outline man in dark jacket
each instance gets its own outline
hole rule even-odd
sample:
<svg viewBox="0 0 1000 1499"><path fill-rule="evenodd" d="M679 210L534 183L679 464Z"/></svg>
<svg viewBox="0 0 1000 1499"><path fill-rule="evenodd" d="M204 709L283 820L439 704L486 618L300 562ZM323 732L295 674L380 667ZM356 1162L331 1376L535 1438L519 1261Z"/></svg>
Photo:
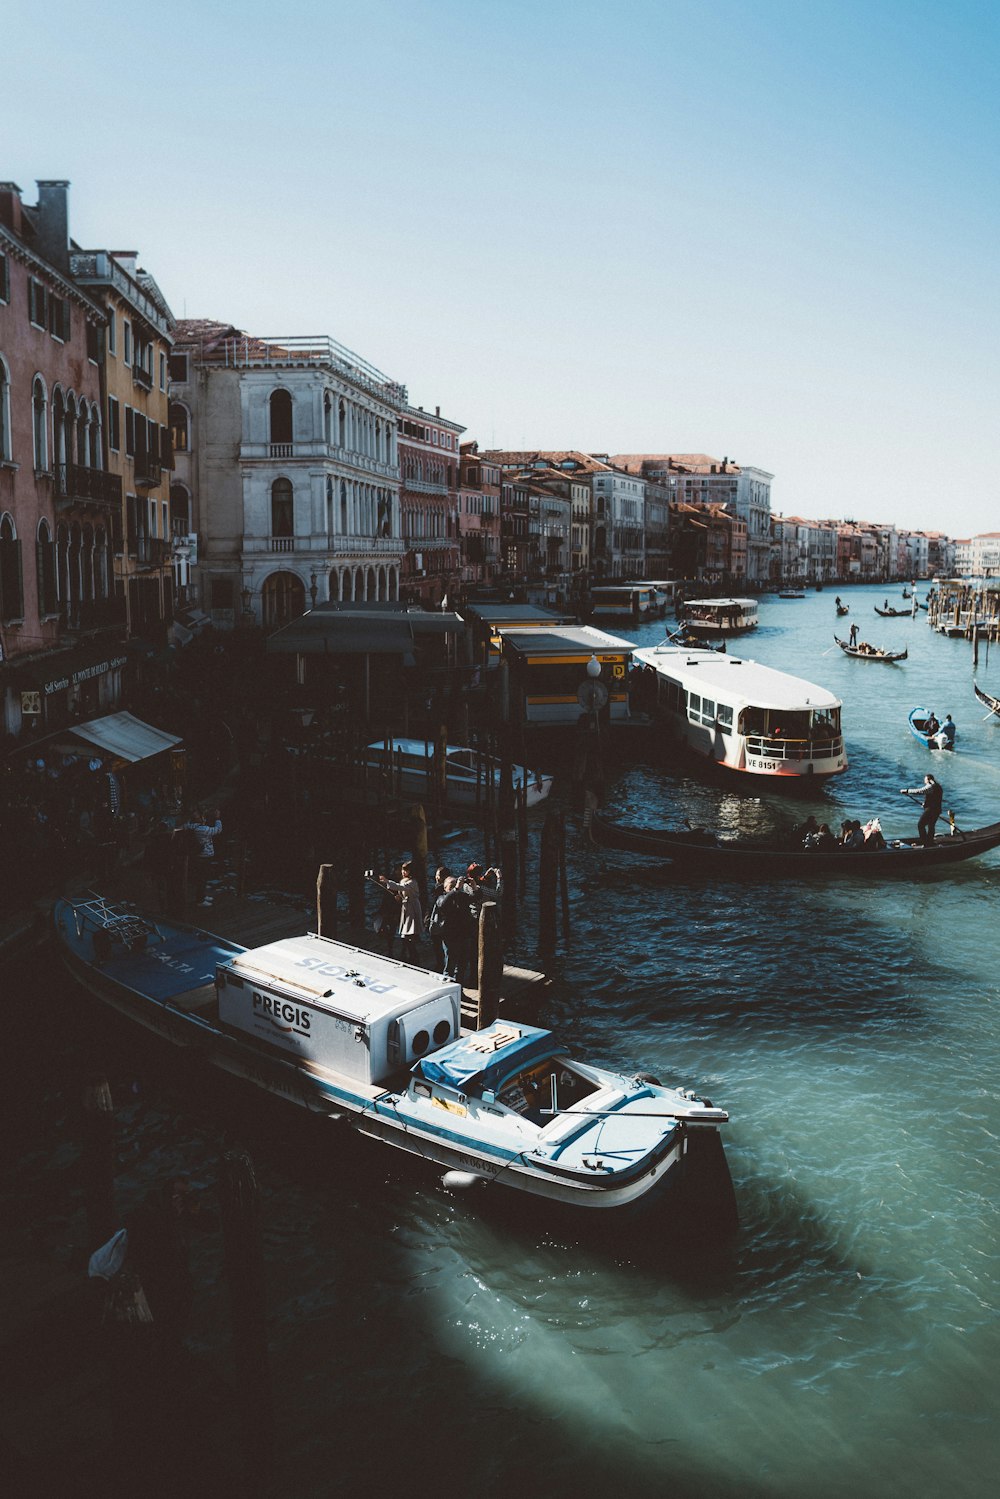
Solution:
<svg viewBox="0 0 1000 1499"><path fill-rule="evenodd" d="M917 788L901 788L901 794L914 795L921 795L923 799L923 810L917 825L921 843L925 846L930 846L934 840L936 823L941 814L943 799L943 789L932 774L927 773L924 779L924 784Z"/></svg>

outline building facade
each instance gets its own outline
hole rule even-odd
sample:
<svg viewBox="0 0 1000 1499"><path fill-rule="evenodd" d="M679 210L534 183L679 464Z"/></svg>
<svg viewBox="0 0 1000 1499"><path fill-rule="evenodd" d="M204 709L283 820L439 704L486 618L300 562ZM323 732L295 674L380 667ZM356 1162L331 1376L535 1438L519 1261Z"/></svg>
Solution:
<svg viewBox="0 0 1000 1499"><path fill-rule="evenodd" d="M405 546L401 585L402 597L434 607L461 585L462 565L459 513L460 467L460 438L465 428L442 417L438 407L432 417L421 408L405 407L400 415L398 429L402 534Z"/></svg>
<svg viewBox="0 0 1000 1499"><path fill-rule="evenodd" d="M196 538L197 560L188 585L189 595L219 628L252 622L273 630L318 602L399 599L403 558L397 425L405 403L405 389L326 336L260 339L218 322L185 319L178 324L170 388L170 416L176 454L170 502L174 534Z"/></svg>
<svg viewBox="0 0 1000 1499"><path fill-rule="evenodd" d="M72 276L66 181L40 181L37 205L26 204L16 183L0 183L0 682L2 686L2 731L5 736L44 732L116 706L120 696L125 618L123 600L115 582L115 554L120 545L122 488L119 476L109 473L102 364L106 316L102 302Z"/></svg>

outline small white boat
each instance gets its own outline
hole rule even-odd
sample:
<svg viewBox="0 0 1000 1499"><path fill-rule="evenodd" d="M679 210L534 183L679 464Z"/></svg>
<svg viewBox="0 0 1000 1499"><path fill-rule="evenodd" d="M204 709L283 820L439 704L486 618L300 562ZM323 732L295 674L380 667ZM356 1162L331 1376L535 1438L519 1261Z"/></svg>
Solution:
<svg viewBox="0 0 1000 1499"><path fill-rule="evenodd" d="M757 628L759 623L758 604L755 598L734 597L685 601L683 623L687 630L697 635L728 634L743 633Z"/></svg>
<svg viewBox="0 0 1000 1499"><path fill-rule="evenodd" d="M722 1191L715 1225L735 1220L735 1204L718 1128L729 1116L690 1091L571 1059L550 1030L503 1019L476 1033L461 1030L461 986L436 974L315 935L292 937L247 950L192 927L152 920L133 909L92 896L58 901L54 911L55 935L64 963L91 992L123 1014L178 1046L190 1046L198 1060L254 1083L268 1092L447 1169L445 1184L454 1187L496 1183L556 1203L599 1210L675 1198L675 1188L692 1189L695 1199L709 1180Z"/></svg>
<svg viewBox="0 0 1000 1499"><path fill-rule="evenodd" d="M402 738L391 738L372 743L365 748L364 765L368 772L384 773L391 778L392 789L405 798L427 798L433 796L436 768L433 742ZM499 759L470 748L446 745L446 793L449 804L456 806L474 806L484 798L491 777L495 795L501 783L501 765ZM549 795L553 777L515 764L511 768L514 792L526 794L527 807L532 807Z"/></svg>

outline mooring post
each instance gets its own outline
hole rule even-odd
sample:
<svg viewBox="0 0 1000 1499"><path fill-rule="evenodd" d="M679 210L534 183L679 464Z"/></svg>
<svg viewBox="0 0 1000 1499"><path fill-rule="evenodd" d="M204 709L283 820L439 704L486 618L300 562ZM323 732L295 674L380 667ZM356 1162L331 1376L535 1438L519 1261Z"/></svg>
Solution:
<svg viewBox="0 0 1000 1499"><path fill-rule="evenodd" d="M497 902L485 901L481 907L478 932L478 994L477 1029L488 1026L498 1015L503 968L501 936L499 927Z"/></svg>
<svg viewBox="0 0 1000 1499"><path fill-rule="evenodd" d="M244 1150L233 1150L223 1154L219 1185L224 1247L224 1261L230 1299L234 1359L233 1366L248 1478L253 1492L264 1492L272 1454L273 1420L270 1376L266 1332L263 1258L258 1187L251 1158Z"/></svg>
<svg viewBox="0 0 1000 1499"><path fill-rule="evenodd" d="M551 810L545 816L541 838L539 877L539 944L542 952L552 954L556 945L556 918L558 863L558 830L556 816Z"/></svg>
<svg viewBox="0 0 1000 1499"><path fill-rule="evenodd" d="M412 811L413 836L412 841L412 857L416 866L416 876L423 911L428 912L427 868L428 854L428 839L426 813L422 804L416 804Z"/></svg>
<svg viewBox="0 0 1000 1499"><path fill-rule="evenodd" d="M120 1225L115 1220L115 1172L116 1156L114 1106L110 1086L104 1076L94 1075L86 1084L83 1094L83 1137L82 1160L84 1169L88 1250L90 1254L107 1241Z"/></svg>
<svg viewBox="0 0 1000 1499"><path fill-rule="evenodd" d="M562 932L564 942L568 944L570 935L570 911L568 885L568 876L566 854L566 830L564 814L561 810L558 814L558 853L559 875L562 918Z"/></svg>
<svg viewBox="0 0 1000 1499"><path fill-rule="evenodd" d="M352 816L346 827L346 883L348 903L349 921L353 930L359 931L363 928L365 919L365 899L364 856L360 825Z"/></svg>
<svg viewBox="0 0 1000 1499"><path fill-rule="evenodd" d="M317 878L317 935L322 936L335 937L337 930L337 888L333 864L320 864Z"/></svg>

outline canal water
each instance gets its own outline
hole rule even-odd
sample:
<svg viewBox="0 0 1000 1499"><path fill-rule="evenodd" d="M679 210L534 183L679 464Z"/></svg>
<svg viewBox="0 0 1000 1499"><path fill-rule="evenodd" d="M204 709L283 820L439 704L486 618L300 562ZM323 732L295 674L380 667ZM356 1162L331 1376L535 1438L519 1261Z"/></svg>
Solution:
<svg viewBox="0 0 1000 1499"><path fill-rule="evenodd" d="M123 1119L122 1199L177 1169L210 1187L221 1150L238 1141L252 1152L262 1185L281 1494L350 1493L358 1484L463 1494L762 1496L984 1496L994 1491L1000 1453L995 1382L1000 1356L997 1184L1000 1177L1000 1017L995 912L1000 890L998 854L916 884L741 884L677 878L639 858L594 849L571 825L572 952L562 954L545 1016L581 1055L696 1087L732 1113L726 1141L742 1222L734 1244L721 1254L676 1255L667 1224L594 1229L549 1223L544 1209L485 1190L456 1196L396 1153L296 1118L227 1084L193 1079L93 1010L53 966L13 1035L22 1108L7 1148L14 1162L7 1190L30 1202L37 1242L51 1250L70 1230L72 1106L85 1060L111 1069ZM786 826L812 812L821 820L880 815L886 834L914 829L919 808L898 793L934 768L960 829L1000 819L1000 722L986 722L972 689L971 646L932 633L925 618L879 619L885 588L842 590L852 614L837 621L832 588L799 601L764 599L759 631L731 648L825 686L842 698L850 770L798 799L701 780L685 766L620 762L608 774L609 814L654 825ZM227 1346L218 1233L196 1239L193 1348L215 1354ZM931 755L908 734L907 711L920 703L959 725L955 755ZM852 620L872 643L910 651L898 667L846 659L832 641ZM979 683L1000 696L1000 647L978 669ZM620 632L648 645L663 636L661 624ZM534 961L530 922L516 957Z"/></svg>

